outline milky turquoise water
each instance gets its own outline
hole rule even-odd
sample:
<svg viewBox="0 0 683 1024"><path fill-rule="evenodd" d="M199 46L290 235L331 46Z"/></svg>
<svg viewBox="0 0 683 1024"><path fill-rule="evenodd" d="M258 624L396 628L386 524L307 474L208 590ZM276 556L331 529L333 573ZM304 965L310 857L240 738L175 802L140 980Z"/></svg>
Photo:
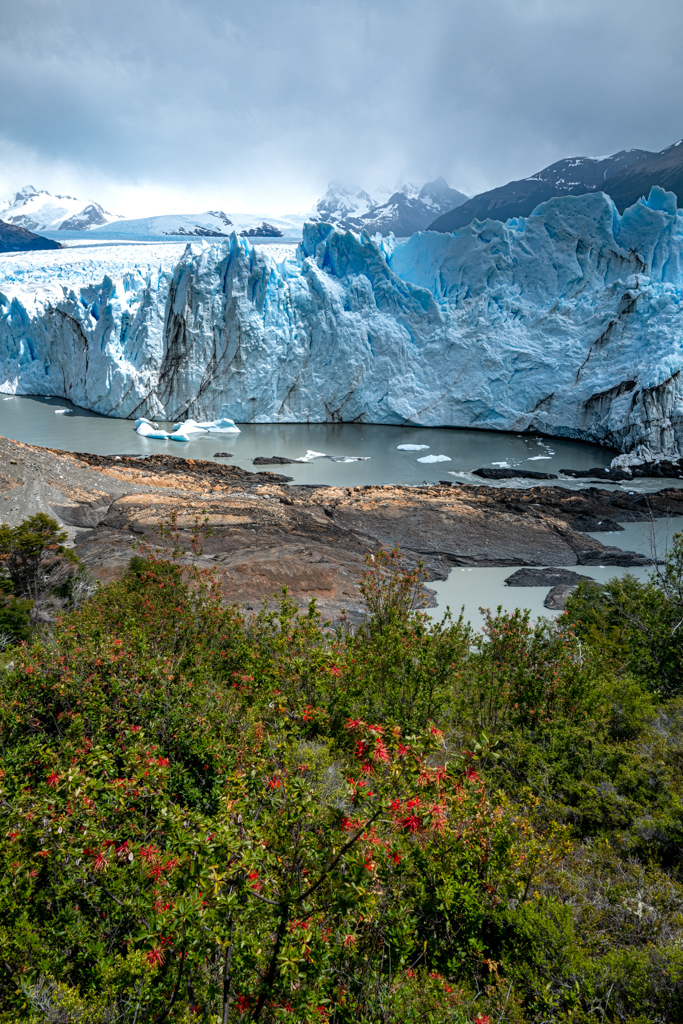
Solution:
<svg viewBox="0 0 683 1024"><path fill-rule="evenodd" d="M241 424L241 434L198 435L187 443L147 439L135 434L133 422L100 416L78 408L61 399L0 395L0 434L24 442L62 449L108 455L118 454L147 455L162 452L185 457L213 460L217 452L230 452L229 462L252 471L254 456L302 457L310 450L332 456L362 456L366 461L339 463L320 458L306 464L272 468L292 477L296 483L344 486L386 483L417 484L449 479L481 483L470 471L499 463L532 470L557 473L561 468L588 468L608 465L616 452L583 443L525 435L476 430L347 424ZM407 443L429 445L424 452L400 452L396 446ZM445 455L450 460L427 465L416 461L425 455Z"/></svg>

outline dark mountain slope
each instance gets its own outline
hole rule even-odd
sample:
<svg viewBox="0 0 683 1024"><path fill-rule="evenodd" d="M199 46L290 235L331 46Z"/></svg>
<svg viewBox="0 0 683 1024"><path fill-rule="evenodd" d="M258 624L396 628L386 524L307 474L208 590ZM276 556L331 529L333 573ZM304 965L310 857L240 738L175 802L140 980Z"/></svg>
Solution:
<svg viewBox="0 0 683 1024"><path fill-rule="evenodd" d="M62 248L61 243L45 238L26 229L0 220L0 253L36 250L57 249Z"/></svg>
<svg viewBox="0 0 683 1024"><path fill-rule="evenodd" d="M679 206L683 205L683 139L660 152L622 169L608 177L599 188L608 193L621 213L641 197L648 195L652 186L657 185L676 194Z"/></svg>
<svg viewBox="0 0 683 1024"><path fill-rule="evenodd" d="M503 186L477 195L463 204L434 220L428 230L449 232L468 224L474 219L484 220L490 218L505 221L511 217L528 217L537 205L556 196L581 194L602 189L606 191L606 181L644 163L657 155L646 151L634 149L620 152L604 159L580 157L566 159L552 164L531 177L511 182Z"/></svg>

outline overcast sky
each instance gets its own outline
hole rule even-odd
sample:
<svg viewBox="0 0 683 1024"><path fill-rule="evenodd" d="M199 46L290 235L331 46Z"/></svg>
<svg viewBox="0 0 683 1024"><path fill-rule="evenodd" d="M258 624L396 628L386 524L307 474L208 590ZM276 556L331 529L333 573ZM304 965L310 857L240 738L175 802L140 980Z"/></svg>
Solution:
<svg viewBox="0 0 683 1024"><path fill-rule="evenodd" d="M683 2L677 0L391 0L0 0L0 193L24 184L96 199L123 214L194 212L209 208L277 214L307 210L332 178L368 186L445 176L451 185L471 194L532 173L565 155L604 155L625 148L660 149L683 136Z"/></svg>

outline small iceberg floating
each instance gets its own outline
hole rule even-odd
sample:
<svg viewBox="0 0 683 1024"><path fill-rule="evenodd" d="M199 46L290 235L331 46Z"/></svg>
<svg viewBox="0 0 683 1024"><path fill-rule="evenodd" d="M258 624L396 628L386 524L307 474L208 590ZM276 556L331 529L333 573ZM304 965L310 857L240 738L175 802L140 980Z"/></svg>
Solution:
<svg viewBox="0 0 683 1024"><path fill-rule="evenodd" d="M370 459L372 457L366 456L367 457L357 456L356 457L350 456L328 456L329 460L336 463L350 463L360 461L365 461Z"/></svg>
<svg viewBox="0 0 683 1024"><path fill-rule="evenodd" d="M418 444L402 444L397 446L397 450L402 451L418 451L430 449L430 445Z"/></svg>
<svg viewBox="0 0 683 1024"><path fill-rule="evenodd" d="M535 461L547 459L551 459L553 457L549 455L538 455L533 457L529 457L527 461Z"/></svg>
<svg viewBox="0 0 683 1024"><path fill-rule="evenodd" d="M452 461L450 457L442 454L438 455L429 455L421 457L416 460L417 462L425 464L438 463L448 461Z"/></svg>
<svg viewBox="0 0 683 1024"><path fill-rule="evenodd" d="M309 463L315 460L322 459L327 459L333 462L340 463L349 463L359 461L366 461L372 457L352 456L334 456L309 450L308 449L306 455L292 461L300 463Z"/></svg>
<svg viewBox="0 0 683 1024"><path fill-rule="evenodd" d="M57 414L65 414L70 412L70 410L66 407L59 407L55 409L54 408L54 413Z"/></svg>
<svg viewBox="0 0 683 1024"><path fill-rule="evenodd" d="M135 421L135 429L139 436L155 439L188 442L192 436L205 433L239 433L240 429L235 424L233 420L225 417L213 421L201 422L191 419L175 424L170 432L161 429L153 422L145 418L140 418Z"/></svg>
<svg viewBox="0 0 683 1024"><path fill-rule="evenodd" d="M320 453L312 450L307 450L305 455L293 461L304 463L308 463L321 458L325 458L329 457L324 453Z"/></svg>

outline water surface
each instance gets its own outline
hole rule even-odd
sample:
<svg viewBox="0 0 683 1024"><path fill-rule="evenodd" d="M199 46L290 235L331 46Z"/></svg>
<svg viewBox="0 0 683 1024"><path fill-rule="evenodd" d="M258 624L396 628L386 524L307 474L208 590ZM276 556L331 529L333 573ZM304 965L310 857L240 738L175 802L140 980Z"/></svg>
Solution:
<svg viewBox="0 0 683 1024"><path fill-rule="evenodd" d="M511 467L555 473L562 468L584 469L609 465L616 451L580 442L511 433L458 429L352 424L243 424L239 434L198 435L187 443L153 440L136 435L132 421L101 416L76 407L62 399L0 395L0 434L22 442L54 448L105 455L147 455L163 453L192 458L227 462L252 471L254 456L303 457L309 450L334 456L362 456L366 461L337 463L321 458L305 464L267 467L292 477L296 483L341 486L389 483L417 484L442 480L483 482L470 474L473 469L503 463ZM405 443L429 445L427 450L416 452L399 451L397 446ZM446 455L450 461L427 464L416 461L425 455ZM215 459L218 452L229 452L230 459ZM518 486L530 486L520 478ZM167 430L171 425L159 423Z"/></svg>

